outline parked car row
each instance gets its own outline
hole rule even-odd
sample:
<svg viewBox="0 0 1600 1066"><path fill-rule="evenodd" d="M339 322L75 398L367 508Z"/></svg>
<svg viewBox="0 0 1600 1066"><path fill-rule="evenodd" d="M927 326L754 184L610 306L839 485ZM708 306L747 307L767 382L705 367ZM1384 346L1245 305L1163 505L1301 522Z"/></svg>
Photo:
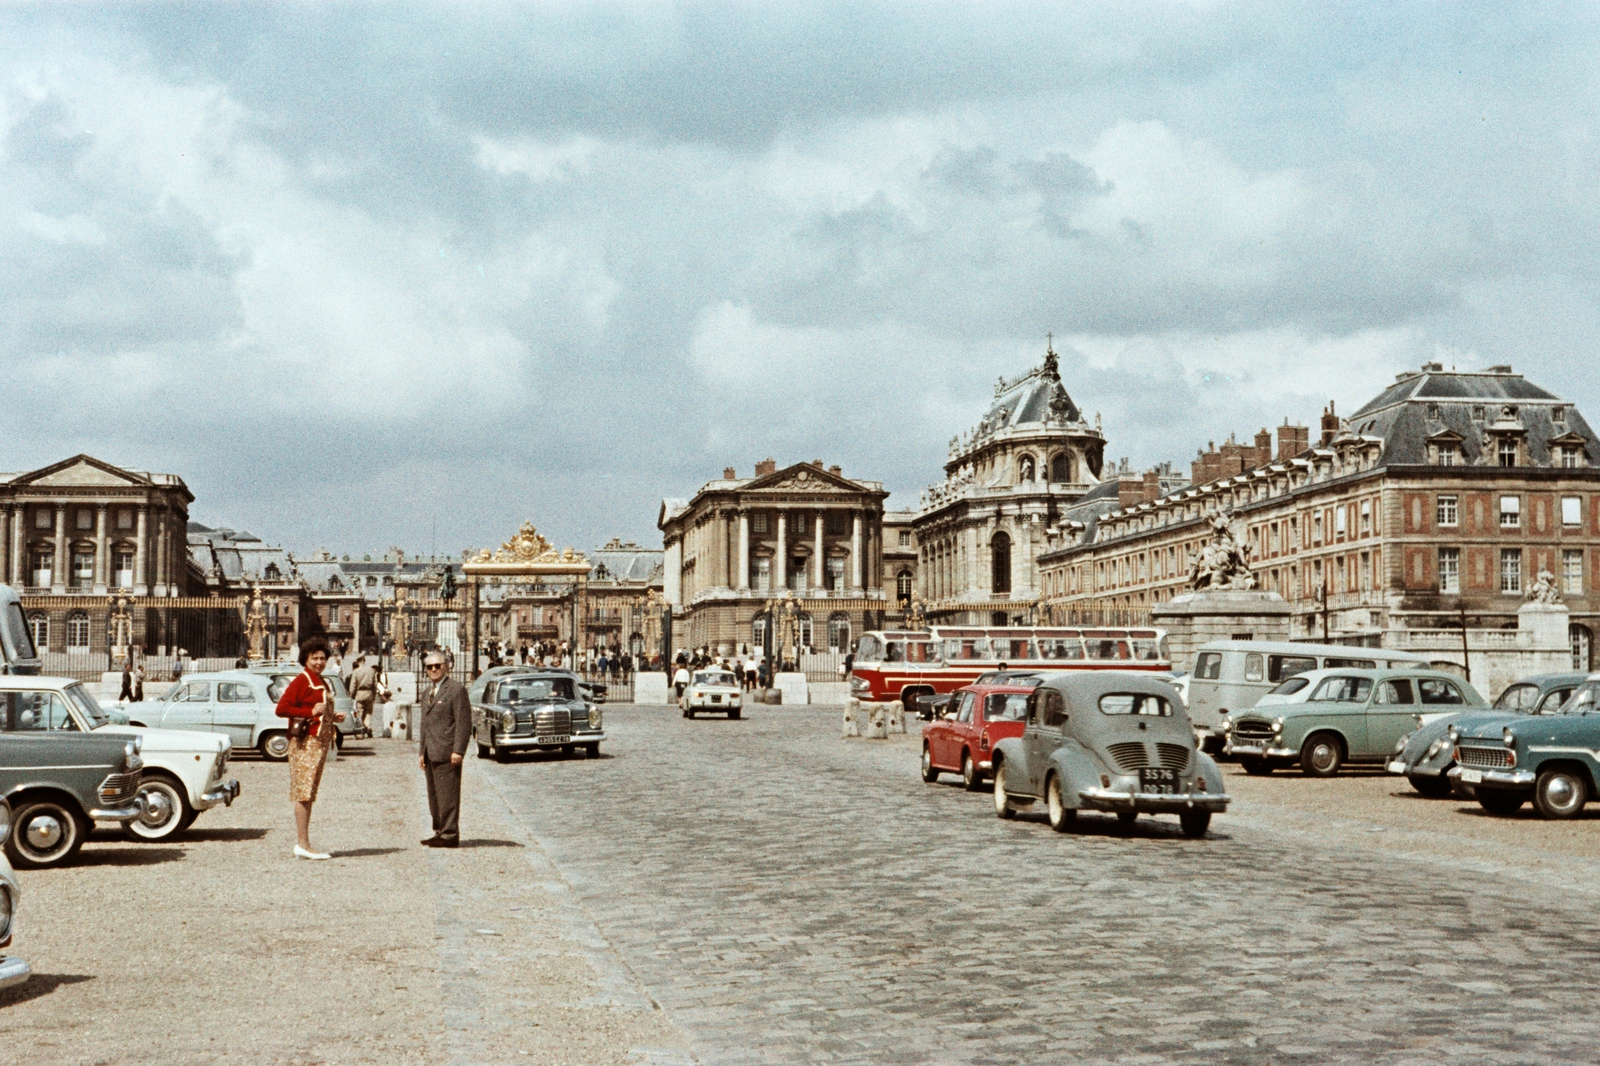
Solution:
<svg viewBox="0 0 1600 1066"><path fill-rule="evenodd" d="M1175 814L1186 837L1204 837L1214 813L1224 812L1230 800L1217 765L1199 746L1184 704L1171 682L1150 674L1100 671L1051 674L1036 678L1009 677L967 686L954 694L945 715L923 727L922 780L933 783L943 772L960 772L966 789L977 791L985 777L992 778L994 811L1003 820L1042 801L1051 828L1064 833L1072 828L1080 810L1114 813L1123 824L1131 824L1142 814Z"/></svg>

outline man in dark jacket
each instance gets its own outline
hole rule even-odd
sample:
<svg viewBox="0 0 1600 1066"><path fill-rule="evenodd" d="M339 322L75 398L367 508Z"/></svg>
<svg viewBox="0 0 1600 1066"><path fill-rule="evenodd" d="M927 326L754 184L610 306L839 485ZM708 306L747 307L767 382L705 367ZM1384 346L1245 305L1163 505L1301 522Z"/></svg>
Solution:
<svg viewBox="0 0 1600 1066"><path fill-rule="evenodd" d="M444 653L429 652L424 660L425 678L419 698L421 718L419 763L424 772L434 835L421 842L424 846L454 848L459 845L459 812L462 766L471 731L471 709L466 689L448 675Z"/></svg>

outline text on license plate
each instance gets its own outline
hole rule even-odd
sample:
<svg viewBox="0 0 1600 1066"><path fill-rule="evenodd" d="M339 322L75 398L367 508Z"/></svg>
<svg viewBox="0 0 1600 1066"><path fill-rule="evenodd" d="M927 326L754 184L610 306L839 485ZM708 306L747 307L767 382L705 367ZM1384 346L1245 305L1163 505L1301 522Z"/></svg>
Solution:
<svg viewBox="0 0 1600 1066"><path fill-rule="evenodd" d="M1483 775L1482 770L1463 768L1460 778L1464 783L1473 784L1481 783L1483 779Z"/></svg>
<svg viewBox="0 0 1600 1066"><path fill-rule="evenodd" d="M570 742L570 735L552 735L548 736L541 736L536 738L536 743L541 744L564 744Z"/></svg>
<svg viewBox="0 0 1600 1066"><path fill-rule="evenodd" d="M1162 768L1145 768L1140 770L1140 787L1142 792L1156 794L1176 794L1179 790L1178 771Z"/></svg>

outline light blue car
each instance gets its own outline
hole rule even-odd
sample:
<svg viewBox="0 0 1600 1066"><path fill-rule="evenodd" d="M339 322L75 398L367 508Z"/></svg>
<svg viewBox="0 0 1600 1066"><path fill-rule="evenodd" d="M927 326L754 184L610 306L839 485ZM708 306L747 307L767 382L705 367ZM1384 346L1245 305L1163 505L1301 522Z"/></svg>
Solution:
<svg viewBox="0 0 1600 1066"><path fill-rule="evenodd" d="M170 729L182 729L223 733L231 738L235 752L254 748L267 760L282 761L289 755L286 721L275 714L276 703L287 685L301 672L299 667L292 665L195 673L183 677L160 703L150 705L134 704L127 708L131 724ZM333 689L336 711L346 716L338 725L337 743L342 747L345 738L366 735L342 681L331 673L323 676Z"/></svg>

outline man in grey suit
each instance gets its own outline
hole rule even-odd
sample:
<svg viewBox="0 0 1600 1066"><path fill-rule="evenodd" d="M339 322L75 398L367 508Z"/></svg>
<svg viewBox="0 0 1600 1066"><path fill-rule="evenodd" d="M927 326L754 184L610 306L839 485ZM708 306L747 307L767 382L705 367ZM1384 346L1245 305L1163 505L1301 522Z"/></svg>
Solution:
<svg viewBox="0 0 1600 1066"><path fill-rule="evenodd" d="M445 654L436 651L426 654L424 661L426 677L421 694L420 765L424 772L434 835L421 842L424 846L454 848L459 846L459 813L462 766L471 731L471 709L466 689L447 674Z"/></svg>

